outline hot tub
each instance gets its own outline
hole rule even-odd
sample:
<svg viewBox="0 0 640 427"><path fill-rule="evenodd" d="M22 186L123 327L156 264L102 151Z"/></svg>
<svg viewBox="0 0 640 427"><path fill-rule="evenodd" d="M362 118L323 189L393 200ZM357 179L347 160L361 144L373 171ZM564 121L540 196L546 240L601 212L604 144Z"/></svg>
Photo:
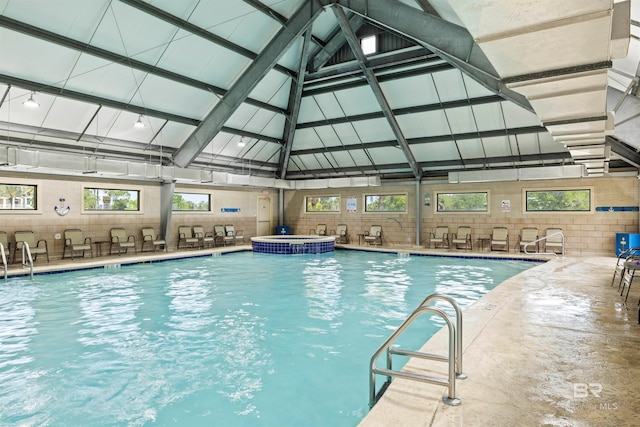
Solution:
<svg viewBox="0 0 640 427"><path fill-rule="evenodd" d="M251 237L253 252L276 254L314 254L335 251L335 237L331 236L297 235L273 235L269 236Z"/></svg>

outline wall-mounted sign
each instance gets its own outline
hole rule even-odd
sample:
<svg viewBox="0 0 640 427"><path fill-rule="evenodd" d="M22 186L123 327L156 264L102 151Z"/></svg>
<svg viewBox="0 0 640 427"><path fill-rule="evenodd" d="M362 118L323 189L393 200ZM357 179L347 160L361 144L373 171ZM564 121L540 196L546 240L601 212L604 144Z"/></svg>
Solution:
<svg viewBox="0 0 640 427"><path fill-rule="evenodd" d="M347 212L349 213L353 213L357 211L357 198L353 196L349 196L351 197L347 197Z"/></svg>
<svg viewBox="0 0 640 427"><path fill-rule="evenodd" d="M509 212L511 211L510 200L502 200L502 212Z"/></svg>
<svg viewBox="0 0 640 427"><path fill-rule="evenodd" d="M240 212L240 208L220 208L221 212L226 213L235 213Z"/></svg>

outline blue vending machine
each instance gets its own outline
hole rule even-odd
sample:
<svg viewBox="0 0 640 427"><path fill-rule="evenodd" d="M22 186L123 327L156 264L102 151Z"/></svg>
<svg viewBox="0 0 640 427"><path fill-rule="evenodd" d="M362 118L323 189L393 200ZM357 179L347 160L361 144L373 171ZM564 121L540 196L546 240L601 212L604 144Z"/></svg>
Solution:
<svg viewBox="0 0 640 427"><path fill-rule="evenodd" d="M616 251L615 255L618 256L623 252L631 248L640 248L640 234L630 233L616 233Z"/></svg>

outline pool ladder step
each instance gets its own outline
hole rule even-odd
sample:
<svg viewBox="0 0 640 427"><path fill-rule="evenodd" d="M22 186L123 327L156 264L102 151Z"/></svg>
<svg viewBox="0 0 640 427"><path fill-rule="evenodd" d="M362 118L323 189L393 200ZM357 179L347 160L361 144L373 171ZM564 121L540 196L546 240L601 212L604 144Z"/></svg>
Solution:
<svg viewBox="0 0 640 427"><path fill-rule="evenodd" d="M384 393L395 377L418 381L433 384L447 386L447 393L443 398L443 402L449 405L456 406L462 402L456 396L455 379L465 379L466 375L462 372L462 312L457 302L450 296L439 294L434 294L427 297L398 328L378 349L371 358L370 365L370 375L369 408L373 407ZM435 314L443 318L447 326L449 334L448 347L448 355L446 356L401 349L391 347L394 342L415 319L426 313ZM417 374L393 369L393 355L399 355L439 361L448 362L448 375L446 379ZM456 323L453 322L447 313L440 309L432 306L428 306L429 302L440 300L450 303L454 308L456 315ZM376 375L386 375L386 380L378 392L376 390ZM378 358L386 351L386 369L376 367Z"/></svg>

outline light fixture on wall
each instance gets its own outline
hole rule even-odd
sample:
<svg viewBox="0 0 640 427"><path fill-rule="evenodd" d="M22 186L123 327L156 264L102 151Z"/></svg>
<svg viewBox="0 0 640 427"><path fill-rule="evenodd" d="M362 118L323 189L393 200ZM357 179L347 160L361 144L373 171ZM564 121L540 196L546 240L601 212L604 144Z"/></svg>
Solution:
<svg viewBox="0 0 640 427"><path fill-rule="evenodd" d="M139 115L139 117L137 121L135 122L133 126L140 129L145 127L145 125L142 121L142 115Z"/></svg>
<svg viewBox="0 0 640 427"><path fill-rule="evenodd" d="M246 144L243 139L243 137L241 137L237 144L238 147L241 148L245 147L246 145Z"/></svg>
<svg viewBox="0 0 640 427"><path fill-rule="evenodd" d="M31 91L31 93L28 99L23 102L23 105L30 108L36 108L40 106L40 105L34 98L35 91Z"/></svg>

